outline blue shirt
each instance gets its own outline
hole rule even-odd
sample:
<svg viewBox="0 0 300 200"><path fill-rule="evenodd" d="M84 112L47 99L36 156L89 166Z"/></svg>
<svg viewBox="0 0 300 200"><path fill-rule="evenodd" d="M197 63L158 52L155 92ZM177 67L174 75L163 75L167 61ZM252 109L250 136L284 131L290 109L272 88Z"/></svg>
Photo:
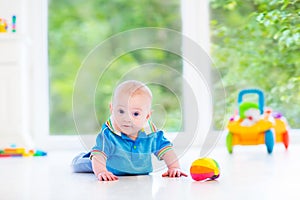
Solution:
<svg viewBox="0 0 300 200"><path fill-rule="evenodd" d="M141 175L148 174L153 171L152 167L151 156L152 152L160 161L164 154L168 151L172 149L172 144L163 135L163 131L157 131L155 127L151 121L147 122L150 128L149 132L145 128L139 131L138 136L134 141L126 135L120 132L115 131L113 127L110 119L104 124L103 124L101 132L98 135L96 139L96 145L92 148L91 155L99 154L103 155L106 159L106 164L107 170L111 172L116 175Z"/></svg>

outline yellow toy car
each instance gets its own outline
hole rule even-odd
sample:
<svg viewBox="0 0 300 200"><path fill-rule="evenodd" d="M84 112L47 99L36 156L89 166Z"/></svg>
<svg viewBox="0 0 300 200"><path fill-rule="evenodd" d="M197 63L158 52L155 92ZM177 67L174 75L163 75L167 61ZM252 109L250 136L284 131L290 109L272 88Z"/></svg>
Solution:
<svg viewBox="0 0 300 200"><path fill-rule="evenodd" d="M252 145L265 144L267 148L268 153L272 153L275 142L282 142L287 150L289 142L289 137L287 129L287 123L283 117L280 113L273 113L271 109L264 109L264 96L262 91L257 89L249 89L240 91L238 98L238 103L239 113L230 119L227 127L229 131L226 140L226 144L229 154L233 153L233 145ZM243 96L246 94L258 94L258 104L251 102L243 102Z"/></svg>

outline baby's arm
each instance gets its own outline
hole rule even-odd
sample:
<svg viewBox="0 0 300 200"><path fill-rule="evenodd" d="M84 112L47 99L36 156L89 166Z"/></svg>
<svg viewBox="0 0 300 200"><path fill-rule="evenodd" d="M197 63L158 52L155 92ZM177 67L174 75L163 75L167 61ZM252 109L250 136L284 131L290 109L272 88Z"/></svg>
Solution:
<svg viewBox="0 0 300 200"><path fill-rule="evenodd" d="M114 173L109 172L106 168L106 160L104 156L100 154L96 154L92 156L92 165L94 174L95 174L99 181L111 181L118 180L118 177L113 174Z"/></svg>
<svg viewBox="0 0 300 200"><path fill-rule="evenodd" d="M162 158L165 162L168 168L168 171L161 175L164 177L179 177L183 176L187 177L187 174L183 172L182 171L179 164L178 159L174 151L172 150L168 150L162 157Z"/></svg>

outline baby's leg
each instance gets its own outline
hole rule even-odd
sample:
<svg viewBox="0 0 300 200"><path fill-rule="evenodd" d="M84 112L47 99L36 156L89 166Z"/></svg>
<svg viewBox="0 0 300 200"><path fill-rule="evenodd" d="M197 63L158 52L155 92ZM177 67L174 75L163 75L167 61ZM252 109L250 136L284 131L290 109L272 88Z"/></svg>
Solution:
<svg viewBox="0 0 300 200"><path fill-rule="evenodd" d="M89 157L90 157L90 152L88 153L81 153L74 158L72 162L72 167L74 172L78 173L89 172L93 172L92 165L91 161Z"/></svg>

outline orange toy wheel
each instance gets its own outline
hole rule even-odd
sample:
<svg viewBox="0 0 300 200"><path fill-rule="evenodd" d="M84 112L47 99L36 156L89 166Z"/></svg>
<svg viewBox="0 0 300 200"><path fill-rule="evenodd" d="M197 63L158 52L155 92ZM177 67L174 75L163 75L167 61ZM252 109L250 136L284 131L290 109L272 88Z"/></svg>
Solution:
<svg viewBox="0 0 300 200"><path fill-rule="evenodd" d="M283 133L282 137L283 143L286 149L288 149L289 143L289 135L287 131L284 133Z"/></svg>

